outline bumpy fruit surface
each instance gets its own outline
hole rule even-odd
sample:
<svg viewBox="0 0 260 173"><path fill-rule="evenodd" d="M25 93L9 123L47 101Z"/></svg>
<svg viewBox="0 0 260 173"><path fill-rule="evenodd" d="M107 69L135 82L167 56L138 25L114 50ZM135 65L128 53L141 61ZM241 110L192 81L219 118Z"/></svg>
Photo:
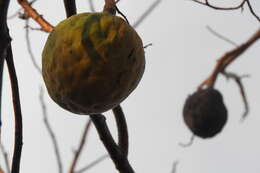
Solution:
<svg viewBox="0 0 260 173"><path fill-rule="evenodd" d="M142 41L134 29L121 18L107 13L82 13L71 17L59 23L50 34L44 48L42 55L42 71L44 80L50 97L60 106L67 110L77 114L94 114L104 112L116 106L126 98L137 86L143 74L145 65L144 51Z"/></svg>
<svg viewBox="0 0 260 173"><path fill-rule="evenodd" d="M206 89L198 90L187 98L184 106L183 113L184 120L186 124L194 134L195 135L203 138L207 138L212 137L219 133L221 131L225 124L227 120L227 110L223 102L223 100L222 96L220 92L214 89L210 88Z"/></svg>

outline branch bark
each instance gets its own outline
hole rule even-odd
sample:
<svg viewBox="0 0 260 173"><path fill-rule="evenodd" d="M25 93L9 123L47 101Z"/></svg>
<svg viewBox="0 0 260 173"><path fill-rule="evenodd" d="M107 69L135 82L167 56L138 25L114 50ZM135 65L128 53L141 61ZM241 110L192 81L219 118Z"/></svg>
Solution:
<svg viewBox="0 0 260 173"><path fill-rule="evenodd" d="M76 5L75 0L64 0L64 4L66 12L67 18L77 13Z"/></svg>
<svg viewBox="0 0 260 173"><path fill-rule="evenodd" d="M118 145L121 151L125 156L126 158L128 155L129 142L128 135L128 130L126 121L124 113L120 105L116 106L118 107L113 108L113 111L116 121L118 133Z"/></svg>
<svg viewBox="0 0 260 173"><path fill-rule="evenodd" d="M63 165L60 152L58 143L54 132L52 128L51 127L50 123L49 123L47 111L43 96L44 96L44 91L42 87L40 89L40 93L39 98L41 105L43 113L43 120L46 128L50 136L51 140L53 144L55 154L57 163L58 165L58 169L59 173L63 173Z"/></svg>
<svg viewBox="0 0 260 173"><path fill-rule="evenodd" d="M80 155L82 152L84 146L86 142L86 138L88 134L91 124L91 120L88 120L86 124L85 128L83 132L83 135L82 135L80 143L78 148L75 152L74 158L71 165L69 172L70 173L74 173L75 171L76 166L79 159Z"/></svg>
<svg viewBox="0 0 260 173"><path fill-rule="evenodd" d="M16 75L16 71L14 66L12 50L11 45L8 46L6 60L9 73L9 76L11 81L12 95L14 111L15 119L15 141L13 157L12 162L12 166L11 173L19 173L20 167L21 154L22 150L23 140L23 131L22 116L20 102L19 90L17 77Z"/></svg>
<svg viewBox="0 0 260 173"><path fill-rule="evenodd" d="M120 173L134 173L134 171L127 159L115 142L112 136L106 123L105 118L103 115L99 114L92 114L94 115L90 115L90 117L94 124L98 132L100 138L109 154L115 165L117 169Z"/></svg>
<svg viewBox="0 0 260 173"><path fill-rule="evenodd" d="M49 23L33 8L32 8L30 3L26 0L18 0L18 2L22 7L25 11L25 13L41 26L41 30L47 32L51 32L53 30L53 26Z"/></svg>
<svg viewBox="0 0 260 173"><path fill-rule="evenodd" d="M226 53L219 59L211 75L197 87L200 89L204 87L205 86L210 87L214 87L215 82L219 73L223 72L226 68L229 65L241 55L254 43L260 38L260 29L258 29L246 42Z"/></svg>

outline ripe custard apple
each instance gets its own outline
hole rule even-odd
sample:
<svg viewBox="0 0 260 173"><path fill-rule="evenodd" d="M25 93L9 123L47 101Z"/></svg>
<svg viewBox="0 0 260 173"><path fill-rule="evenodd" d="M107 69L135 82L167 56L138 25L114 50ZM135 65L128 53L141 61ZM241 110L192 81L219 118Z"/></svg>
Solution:
<svg viewBox="0 0 260 173"><path fill-rule="evenodd" d="M119 104L128 97L131 92L136 88L144 72L145 64L144 50L142 41L135 30L123 19L105 12L98 13L86 13L78 14L64 20L57 25L50 34L45 45L42 55L42 70L43 78L50 96L58 105L67 110L74 113L87 115L101 113L113 108Z"/></svg>

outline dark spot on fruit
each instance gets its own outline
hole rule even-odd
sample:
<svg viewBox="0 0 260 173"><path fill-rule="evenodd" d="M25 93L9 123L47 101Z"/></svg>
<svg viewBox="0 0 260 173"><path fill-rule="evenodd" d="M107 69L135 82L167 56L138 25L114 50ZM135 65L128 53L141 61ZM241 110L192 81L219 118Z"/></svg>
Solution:
<svg viewBox="0 0 260 173"><path fill-rule="evenodd" d="M188 97L184 105L183 112L183 117L186 124L189 128L194 134L195 135L203 138L207 138L212 137L219 133L223 128L227 120L227 110L223 102L223 98L220 92L212 88L208 88L206 89L202 89L197 91Z"/></svg>

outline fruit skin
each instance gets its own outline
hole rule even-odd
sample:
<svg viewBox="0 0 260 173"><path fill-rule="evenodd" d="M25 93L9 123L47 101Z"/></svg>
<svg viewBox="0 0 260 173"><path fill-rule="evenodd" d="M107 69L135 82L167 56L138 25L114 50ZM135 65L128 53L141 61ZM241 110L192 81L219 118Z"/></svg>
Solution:
<svg viewBox="0 0 260 173"><path fill-rule="evenodd" d="M212 88L208 88L206 89L202 89L197 91L191 95L187 98L185 104L184 103L183 114L184 120L186 124L190 129L193 133L195 135L203 138L207 138L212 137L219 133L223 128L227 121L227 115L228 113L226 108L223 102L223 98L220 92L219 91Z"/></svg>
<svg viewBox="0 0 260 173"><path fill-rule="evenodd" d="M107 13L82 13L71 17L59 23L50 34L44 48L42 55L42 70L43 78L50 96L55 102L63 108L71 112L78 114L95 114L104 112L120 104L137 86L144 72L145 62L144 51L142 41L134 29L121 18Z"/></svg>

